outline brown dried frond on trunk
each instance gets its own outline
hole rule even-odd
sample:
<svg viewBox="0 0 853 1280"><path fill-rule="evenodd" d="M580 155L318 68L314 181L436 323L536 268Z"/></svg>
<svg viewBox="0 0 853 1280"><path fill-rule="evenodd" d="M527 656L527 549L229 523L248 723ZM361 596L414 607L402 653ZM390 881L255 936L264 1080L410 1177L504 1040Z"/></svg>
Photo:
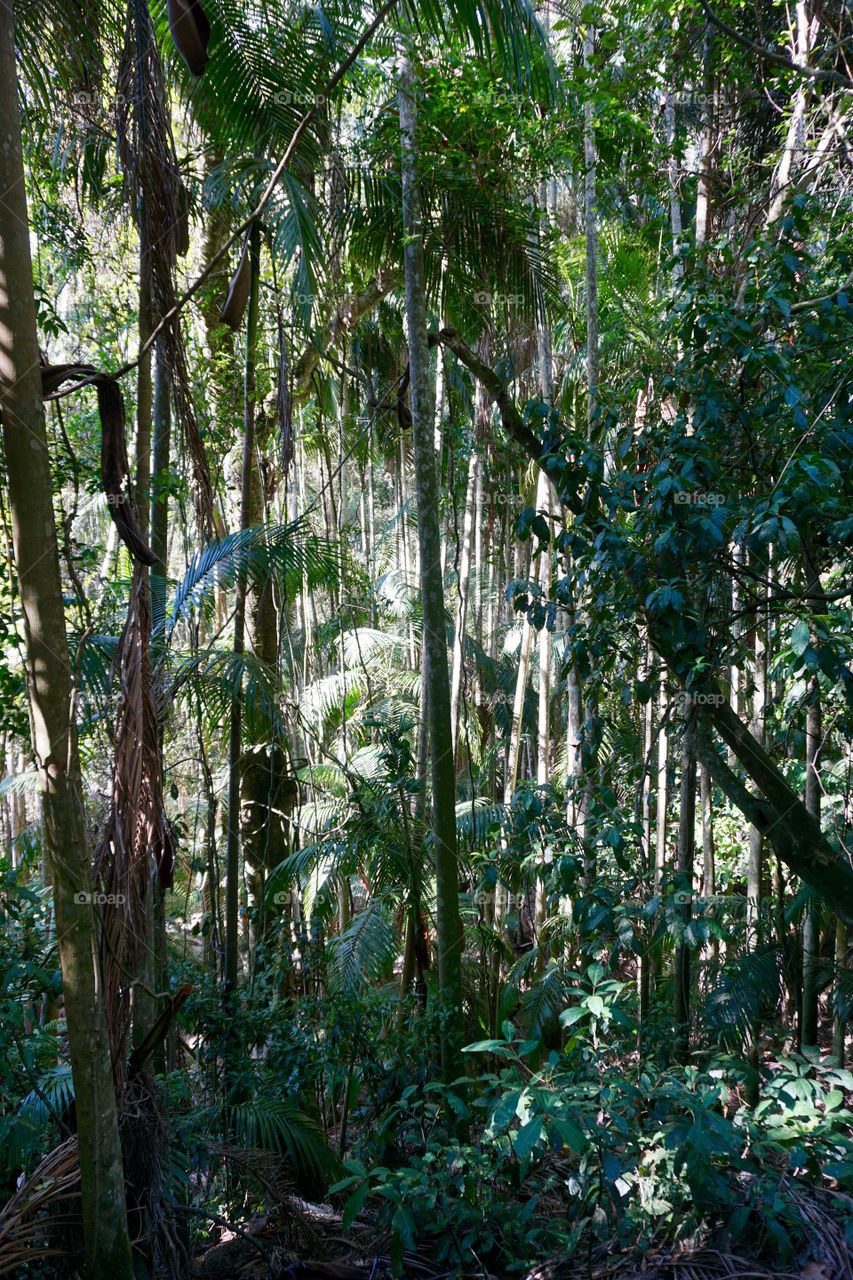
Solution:
<svg viewBox="0 0 853 1280"><path fill-rule="evenodd" d="M158 742L158 721L152 693L149 641L151 631L150 600L146 577L137 565L133 575L127 617L115 662L120 682L119 708L116 729L111 811L94 856L96 877L102 892L112 896L101 916L106 1009L118 1073L125 1072L125 1044L130 1018L130 978L138 972L146 936L146 898L153 863L163 888L171 887L174 857L172 837L164 806Z"/></svg>
<svg viewBox="0 0 853 1280"><path fill-rule="evenodd" d="M66 1227L81 1227L78 1148L76 1137L72 1136L46 1155L0 1210L0 1276L20 1274L24 1265L52 1257L67 1257L67 1251L57 1240L58 1234Z"/></svg>
<svg viewBox="0 0 853 1280"><path fill-rule="evenodd" d="M121 1115L120 1126L130 1232L138 1252L147 1258L151 1275L161 1278L187 1276L190 1260L180 1232L176 1230L174 1216L164 1191L165 1167L168 1146L166 1123L154 1092L144 1078L137 1076L128 1080L120 1100Z"/></svg>
<svg viewBox="0 0 853 1280"><path fill-rule="evenodd" d="M147 7L136 0L130 7L128 25L118 71L116 126L120 159L125 178L127 198L136 215L141 244L141 270L148 273L152 304L152 326L176 305L175 258L187 250L187 194L182 188L161 61ZM176 413L193 470L196 508L202 538L210 538L214 525L214 496L207 457L201 437L192 393L179 314L174 316L165 326L158 341L168 371Z"/></svg>

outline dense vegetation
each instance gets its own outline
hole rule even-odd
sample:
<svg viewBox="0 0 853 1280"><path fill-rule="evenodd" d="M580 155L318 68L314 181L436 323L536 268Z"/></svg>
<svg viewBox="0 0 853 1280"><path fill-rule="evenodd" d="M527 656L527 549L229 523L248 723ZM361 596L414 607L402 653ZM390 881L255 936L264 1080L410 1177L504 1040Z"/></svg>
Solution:
<svg viewBox="0 0 853 1280"><path fill-rule="evenodd" d="M0 584L0 972L0 1275L123 1280L236 1277L594 1277L853 1276L853 1074L844 1067L853 997L848 928L853 922L853 697L850 550L853 533L852 25L844 0L602 0L580 6L524 0L391 0L380 9L267 0L8 1L0 7L0 498L7 572Z"/></svg>

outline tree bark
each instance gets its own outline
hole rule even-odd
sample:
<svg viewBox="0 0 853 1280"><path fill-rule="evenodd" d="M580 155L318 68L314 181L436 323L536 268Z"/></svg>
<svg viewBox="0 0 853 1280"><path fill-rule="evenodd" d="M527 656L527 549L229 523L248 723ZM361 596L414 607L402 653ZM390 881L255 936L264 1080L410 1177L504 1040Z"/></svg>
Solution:
<svg viewBox="0 0 853 1280"><path fill-rule="evenodd" d="M679 912L685 925L689 923L692 913L693 872L695 845L696 762L691 739L693 711L692 704L688 702L682 754L681 786L677 854L677 892L684 897ZM691 991L691 950L686 941L681 937L676 945L674 983L674 1015L679 1056L683 1062L689 1056Z"/></svg>
<svg viewBox="0 0 853 1280"><path fill-rule="evenodd" d="M226 993L233 994L236 988L239 966L239 903L241 791L242 694L238 691L232 702L229 736L228 761L229 772L226 865L224 982ZM260 227L254 222L250 232L250 254L251 282L247 316L244 380L244 426L241 480L241 529L250 527L252 495L252 473L254 464L255 408L255 358L258 318L260 243ZM246 586L245 573L240 573L237 583L232 653L238 657L244 653L245 645Z"/></svg>
<svg viewBox="0 0 853 1280"><path fill-rule="evenodd" d="M24 624L33 749L40 777L45 846L54 895L67 1027L75 1095L86 1269L89 1280L132 1280L132 1266L113 1076L100 976L90 851L84 811L74 715L73 680L69 662L39 364L11 4L0 5L0 229L0 398L14 550Z"/></svg>
<svg viewBox="0 0 853 1280"><path fill-rule="evenodd" d="M584 102L585 220L587 352L586 363L588 398L588 428L592 439L597 418L599 385L599 371L598 242L596 184L596 167L597 163L594 118L594 104L588 92ZM584 38L584 66L589 74L594 51L595 33L593 26L588 26Z"/></svg>
<svg viewBox="0 0 853 1280"><path fill-rule="evenodd" d="M479 463L476 446L472 446L468 469L462 540L459 552L458 587L459 603L455 630L451 687L451 723L454 754L458 756L458 736L464 672L464 647L469 600L472 532L473 532L475 500Z"/></svg>
<svg viewBox="0 0 853 1280"><path fill-rule="evenodd" d="M402 200L407 333L409 353L411 405L420 554L420 574L424 640L432 793L432 826L436 879L436 920L439 987L442 1017L441 1049L442 1069L448 1080L459 1073L462 1032L461 952L463 947L456 842L455 783L450 708L450 696L434 439L433 383L430 377L423 241L417 171L417 134L416 81L404 37L399 58L399 107L402 159Z"/></svg>
<svg viewBox="0 0 853 1280"><path fill-rule="evenodd" d="M814 901L807 904L804 914L803 929L803 960L802 997L799 1032L800 1048L815 1046L818 1040L818 970L820 939L820 905ZM809 699L806 715L806 746L805 807L819 825L821 809L821 785L820 778L822 739L822 722L819 681L816 675L810 680Z"/></svg>

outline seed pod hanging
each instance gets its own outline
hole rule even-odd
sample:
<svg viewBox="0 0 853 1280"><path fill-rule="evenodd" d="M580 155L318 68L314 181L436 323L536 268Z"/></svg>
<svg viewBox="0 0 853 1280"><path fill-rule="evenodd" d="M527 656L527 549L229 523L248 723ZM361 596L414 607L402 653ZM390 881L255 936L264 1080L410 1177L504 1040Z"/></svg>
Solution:
<svg viewBox="0 0 853 1280"><path fill-rule="evenodd" d="M179 182L177 192L177 224L175 230L175 251L177 256L182 257L186 256L190 243L189 198L187 190L183 182Z"/></svg>
<svg viewBox="0 0 853 1280"><path fill-rule="evenodd" d="M96 387L101 425L101 461L102 483L112 519L121 538L137 561L148 566L158 564L158 559L143 538L130 489L130 475L126 444L126 425L124 401L121 387L116 380L87 364L49 365L42 354L41 359L42 393L46 399L57 392L62 383L71 378L89 379Z"/></svg>
<svg viewBox="0 0 853 1280"><path fill-rule="evenodd" d="M135 558L143 564L151 566L158 562L158 558L146 544L138 524L136 509L130 493L129 467L126 448L124 402L120 386L114 379L104 376L97 381L97 391L102 430L101 463L102 481L112 517L120 536Z"/></svg>
<svg viewBox="0 0 853 1280"><path fill-rule="evenodd" d="M236 331L240 328L247 304L251 285L251 268L249 260L249 238L247 234L237 268L232 277L226 299L220 311L220 321Z"/></svg>
<svg viewBox="0 0 853 1280"><path fill-rule="evenodd" d="M208 62L207 49L210 37L210 26L199 0L168 0L168 21L176 47L192 74L198 76L202 74Z"/></svg>

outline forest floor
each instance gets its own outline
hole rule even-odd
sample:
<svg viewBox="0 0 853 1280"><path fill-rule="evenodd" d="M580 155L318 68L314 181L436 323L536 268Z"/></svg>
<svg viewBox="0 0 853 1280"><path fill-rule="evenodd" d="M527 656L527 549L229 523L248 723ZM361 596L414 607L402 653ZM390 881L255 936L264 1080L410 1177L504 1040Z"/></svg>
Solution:
<svg viewBox="0 0 853 1280"><path fill-rule="evenodd" d="M196 1256L192 1271L194 1280L348 1280L390 1280L395 1274L387 1244L369 1220L357 1221L345 1235L341 1217L329 1205L315 1205L292 1197L282 1201L277 1213L262 1216L238 1232L226 1231ZM558 1256L542 1260L524 1273L514 1268L512 1274L522 1280L680 1280L853 1280L853 1252L830 1199L805 1187L797 1193L803 1213L813 1222L814 1234L804 1253L786 1269L766 1266L756 1259L711 1247L709 1243L634 1257L602 1242L571 1257ZM399 1275L411 1280L508 1280L484 1266L473 1256L462 1271L441 1269L423 1255L405 1254Z"/></svg>

